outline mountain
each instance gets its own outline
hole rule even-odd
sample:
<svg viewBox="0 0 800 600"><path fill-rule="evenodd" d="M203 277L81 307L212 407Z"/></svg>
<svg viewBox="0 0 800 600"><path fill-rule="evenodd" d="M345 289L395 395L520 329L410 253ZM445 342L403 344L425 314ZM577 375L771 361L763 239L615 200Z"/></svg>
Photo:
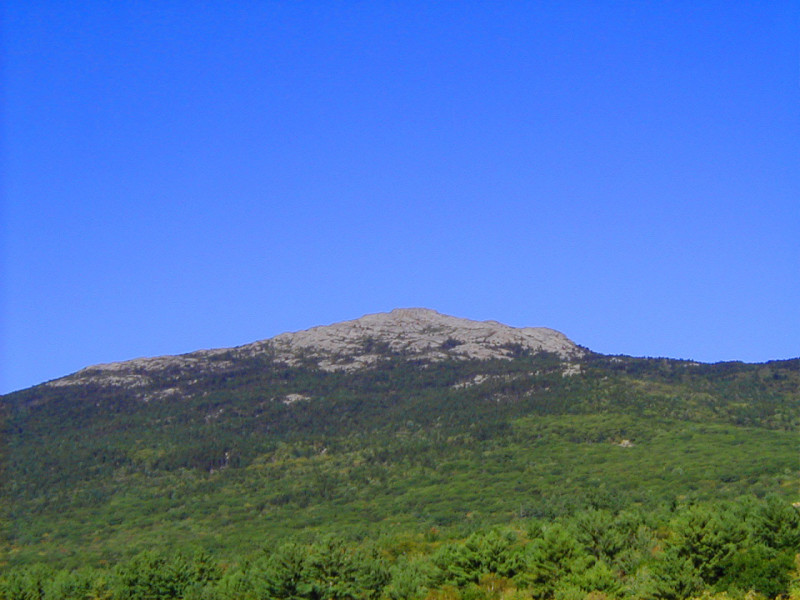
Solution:
<svg viewBox="0 0 800 600"><path fill-rule="evenodd" d="M493 321L479 322L443 315L428 308L394 309L388 313L371 314L358 319L281 335L233 349L203 350L183 355L138 359L89 367L69 376L47 383L51 387L82 386L120 387L143 389L166 377L181 381L190 381L234 370L242 360L261 359L281 367L312 366L326 372L342 371L349 372L374 366L387 355L401 356L410 360L435 362L450 359L470 360L510 359L521 352L550 352L562 358L567 363L584 355L584 351L559 332L545 328L515 328ZM160 395L182 393L175 387L155 392Z"/></svg>
<svg viewBox="0 0 800 600"><path fill-rule="evenodd" d="M493 321L476 322L414 307L279 336L244 346L100 365L1 398L3 446L0 501L4 507L0 564L23 565L43 560L65 565L114 561L154 545L164 548L201 547L220 556L237 556L287 536L314 536L330 533L352 537L414 535L432 531L468 532L478 527L533 518L551 519L590 507L609 510L657 507L747 494L798 499L797 429L800 425L800 360L712 364L596 354L549 328L513 328Z"/></svg>

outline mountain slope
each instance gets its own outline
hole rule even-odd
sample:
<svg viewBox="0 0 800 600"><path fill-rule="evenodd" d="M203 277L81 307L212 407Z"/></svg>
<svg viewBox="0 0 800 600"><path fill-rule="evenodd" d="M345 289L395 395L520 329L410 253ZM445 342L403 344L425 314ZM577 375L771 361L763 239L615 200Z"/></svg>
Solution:
<svg viewBox="0 0 800 600"><path fill-rule="evenodd" d="M617 508L753 493L774 493L797 500L797 429L800 424L800 360L755 364L728 363L705 365L683 361L602 356L585 350L551 329L514 329L494 322L472 322L421 309L403 309L233 348L90 367L68 377L2 397L5 483L0 500L7 509L4 559L16 565L46 558L63 565L112 559L158 543L168 548L194 544L228 556L290 534L344 533L357 536L471 527L533 516L550 517L590 506Z"/></svg>

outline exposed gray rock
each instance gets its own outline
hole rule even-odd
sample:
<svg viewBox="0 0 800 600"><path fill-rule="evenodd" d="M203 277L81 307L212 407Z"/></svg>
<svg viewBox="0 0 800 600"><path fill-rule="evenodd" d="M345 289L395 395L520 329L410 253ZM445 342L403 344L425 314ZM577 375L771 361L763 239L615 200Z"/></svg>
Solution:
<svg viewBox="0 0 800 600"><path fill-rule="evenodd" d="M561 333L547 328L514 328L495 321L474 321L441 314L433 310L421 308L409 308L367 315L358 319L281 335L233 349L204 350L182 355L139 359L93 366L66 377L50 382L51 387L92 383L109 386L143 387L152 383L151 376L169 371L179 376L224 370L234 365L233 359L223 355L249 357L269 354L276 362L291 365L310 360L321 369L329 371L351 371L370 367L388 352L416 359L439 361L447 358L484 360L493 359L509 359L521 351L554 353L565 361L565 375L577 374L580 370L570 362L581 357L585 352Z"/></svg>
<svg viewBox="0 0 800 600"><path fill-rule="evenodd" d="M218 350L203 350L184 355L141 358L119 362L94 365L83 369L73 374L47 383L46 385L57 387L76 385L96 384L100 385L133 388L144 387L152 383L151 374L173 371L177 374L220 371L233 365L231 361L210 359L228 351L224 349Z"/></svg>
<svg viewBox="0 0 800 600"><path fill-rule="evenodd" d="M544 351L556 354L566 360L577 358L583 355L583 351L560 332L546 328L515 328L493 321L475 321L444 315L429 308L394 309L388 313L369 314L359 319L311 329L299 332L282 334L269 341L278 359L293 364L300 355L318 359L320 368L327 370L352 370L367 366L379 358L379 353L371 351L371 346L382 344L393 353L435 361L451 357L467 359L509 359L520 349L535 353Z"/></svg>

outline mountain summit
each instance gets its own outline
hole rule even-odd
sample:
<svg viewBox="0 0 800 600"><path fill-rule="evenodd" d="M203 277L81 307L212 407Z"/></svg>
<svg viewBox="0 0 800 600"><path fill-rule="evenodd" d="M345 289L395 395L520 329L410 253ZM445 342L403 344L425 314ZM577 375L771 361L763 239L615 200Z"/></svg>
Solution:
<svg viewBox="0 0 800 600"><path fill-rule="evenodd" d="M388 354L416 360L437 361L448 359L509 359L521 353L551 352L566 361L583 357L584 351L560 332L542 327L514 328L495 321L477 321L445 315L434 310L422 308L399 308L387 313L370 314L357 319L279 335L273 338L230 349L202 350L182 355L147 358L91 366L66 377L49 382L50 386L80 385L89 383L104 386L142 387L150 384L153 377L169 373L179 376L211 374L231 369L238 359L260 357L290 367L309 362L323 371L351 371L369 367Z"/></svg>
<svg viewBox="0 0 800 600"><path fill-rule="evenodd" d="M441 314L433 310L421 308L404 308L385 313L371 314L359 319L277 336L269 342L284 360L299 352L308 352L320 359L319 366L326 370L350 369L374 362L379 356L375 347L406 356L436 361L452 357L484 360L510 357L518 351L555 353L564 359L580 357L583 351L560 332L545 328L515 328L493 321L474 321Z"/></svg>

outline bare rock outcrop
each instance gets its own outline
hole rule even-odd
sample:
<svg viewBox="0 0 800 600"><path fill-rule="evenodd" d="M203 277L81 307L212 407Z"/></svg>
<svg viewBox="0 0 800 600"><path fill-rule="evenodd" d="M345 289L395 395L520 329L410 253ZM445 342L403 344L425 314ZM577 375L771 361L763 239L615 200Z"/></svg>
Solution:
<svg viewBox="0 0 800 600"><path fill-rule="evenodd" d="M581 357L585 352L561 333L547 328L514 328L495 321L474 321L441 314L433 310L421 308L408 308L367 315L358 319L291 333L231 349L203 350L183 355L148 358L92 366L66 377L50 382L49 386L66 386L90 383L106 386L144 387L153 383L153 376L168 373L176 379L193 378L234 367L236 358L268 355L276 362L291 366L310 361L321 369L350 371L369 367L388 354L430 361L449 359L509 359L523 352L549 352L561 357L570 373L572 361Z"/></svg>
<svg viewBox="0 0 800 600"><path fill-rule="evenodd" d="M381 352L386 350L404 356L434 361L452 358L487 360L492 359L508 359L521 351L554 353L566 360L578 358L583 354L582 350L561 333L547 328L514 328L495 321L474 321L441 314L433 310L421 308L409 308L368 315L361 318L293 333L282 334L268 341L279 359L293 364L299 356L312 357L317 360L320 368L327 370L352 370L371 364L380 358Z"/></svg>

